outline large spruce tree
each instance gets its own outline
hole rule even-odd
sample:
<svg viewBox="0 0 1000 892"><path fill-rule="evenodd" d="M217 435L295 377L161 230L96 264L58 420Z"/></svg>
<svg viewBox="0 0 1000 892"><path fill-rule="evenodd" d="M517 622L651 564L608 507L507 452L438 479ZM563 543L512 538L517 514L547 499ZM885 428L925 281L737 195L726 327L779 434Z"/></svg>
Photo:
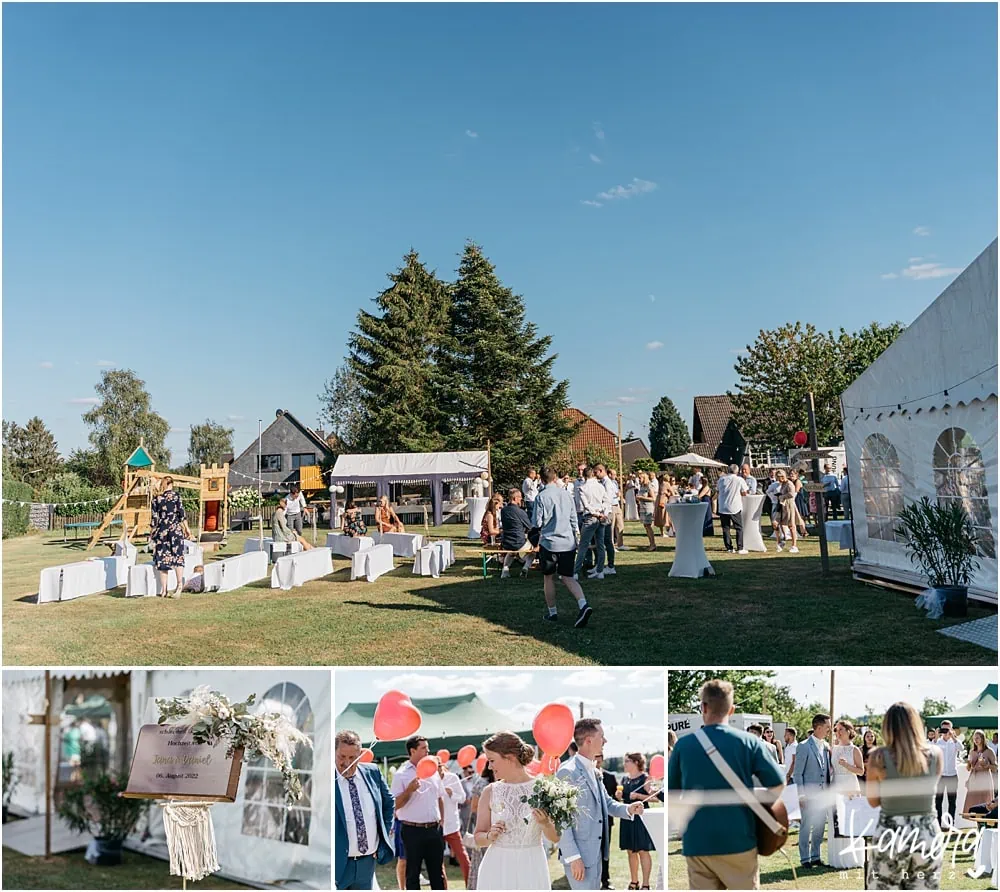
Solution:
<svg viewBox="0 0 1000 892"><path fill-rule="evenodd" d="M376 312L359 311L356 332L350 337L348 367L356 377L361 400L365 408L364 442L353 444L357 448L373 452L419 452L440 450L445 447L448 428L447 407L451 401L445 368L439 361L448 337L450 298L448 286L424 266L412 248L396 273L389 274L391 286L375 298Z"/></svg>
<svg viewBox="0 0 1000 892"><path fill-rule="evenodd" d="M650 448L651 457L658 462L664 459L682 454L688 451L691 441L688 430L675 405L669 397L663 396L652 411L649 428Z"/></svg>
<svg viewBox="0 0 1000 892"><path fill-rule="evenodd" d="M527 321L523 298L502 284L480 246L470 242L465 247L452 293L451 316L452 345L447 358L448 376L458 384L448 409L455 421L449 441L450 448L482 449L491 440L493 477L501 485L516 481L529 465L539 465L566 445L573 429L562 413L567 406L568 381L556 382L551 371L557 355L549 353L552 338L538 335L536 324Z"/></svg>

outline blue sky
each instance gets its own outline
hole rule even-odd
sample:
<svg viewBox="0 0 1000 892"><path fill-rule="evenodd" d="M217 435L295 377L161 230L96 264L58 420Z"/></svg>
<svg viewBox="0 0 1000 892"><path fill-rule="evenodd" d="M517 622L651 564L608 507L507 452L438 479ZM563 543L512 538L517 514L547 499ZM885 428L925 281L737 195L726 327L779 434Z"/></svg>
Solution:
<svg viewBox="0 0 1000 892"><path fill-rule="evenodd" d="M529 729L536 714L547 703L560 702L570 706L577 715L582 701L586 715L601 719L608 742L604 752L610 756L620 756L631 749L651 753L664 752L664 672L660 669L607 669L603 668L563 669L499 668L501 669L407 669L369 670L338 669L335 674L335 711L337 715L351 702L373 702L388 690L400 690L415 698L445 696L476 692L488 704L509 717L512 725L492 731Z"/></svg>
<svg viewBox="0 0 1000 892"><path fill-rule="evenodd" d="M735 355L760 329L796 319L855 329L875 319L911 321L997 233L997 7L991 4L475 5L6 4L3 9L3 417L23 422L36 413L51 426L64 453L86 442L83 413L103 366L131 367L148 384L154 407L170 421L175 462L184 460L188 426L209 417L234 427L239 452L280 406L315 425L322 385L342 360L351 325L412 245L443 277L451 277L466 238L480 241L506 283L525 296L529 316L554 338L557 374L571 380L571 401L613 427L619 410L640 434L658 397L669 394L690 424L692 397L733 387Z"/></svg>

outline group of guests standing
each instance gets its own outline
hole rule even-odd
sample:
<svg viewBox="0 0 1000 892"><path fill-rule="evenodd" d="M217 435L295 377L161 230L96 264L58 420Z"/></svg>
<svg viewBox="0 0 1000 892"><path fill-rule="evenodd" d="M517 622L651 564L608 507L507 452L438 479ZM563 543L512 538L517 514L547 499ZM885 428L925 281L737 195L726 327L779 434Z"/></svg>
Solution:
<svg viewBox="0 0 1000 892"><path fill-rule="evenodd" d="M879 733L871 727L859 734L850 721L819 713L813 717L811 732L799 742L796 728L786 728L784 753L768 729L752 724L746 733L728 725L735 710L732 684L713 679L700 688L700 709L704 723L701 732L669 740L668 789L682 797L715 790L734 793L728 803L696 807L684 831L682 848L691 889L759 889L759 866L754 813L741 803L734 787L706 757L706 743L717 750L743 787L765 787L765 803L778 801L786 785L794 782L800 808L799 851L801 869L830 866L841 870L863 866L861 850L849 839L850 829L837 826L835 808L837 797L865 797L869 805L880 808L878 821L870 840L870 887L885 889L940 889L943 861L942 830L944 797L953 797L948 811L953 826L959 761L964 760L970 774L962 813L996 811L996 741L991 745L983 731L975 731L966 755L950 721L927 733L918 710L907 702L895 702L885 713ZM821 847L829 825L826 865L821 861ZM832 746L826 739L833 732Z"/></svg>

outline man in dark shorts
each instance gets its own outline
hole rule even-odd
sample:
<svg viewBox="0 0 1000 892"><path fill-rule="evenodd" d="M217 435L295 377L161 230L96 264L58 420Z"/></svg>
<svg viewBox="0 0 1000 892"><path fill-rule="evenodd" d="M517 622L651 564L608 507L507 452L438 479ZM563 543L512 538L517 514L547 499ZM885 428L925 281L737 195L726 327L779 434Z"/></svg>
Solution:
<svg viewBox="0 0 1000 892"><path fill-rule="evenodd" d="M540 529L539 562L544 578L544 593L547 606L546 621L556 622L558 618L556 603L555 574L559 575L560 579L576 600L579 612L574 623L576 627L586 626L592 611L574 574L577 544L579 539L579 527L573 495L560 486L553 485L558 474L551 468L544 468L541 477L546 486L539 493L535 502L534 525Z"/></svg>

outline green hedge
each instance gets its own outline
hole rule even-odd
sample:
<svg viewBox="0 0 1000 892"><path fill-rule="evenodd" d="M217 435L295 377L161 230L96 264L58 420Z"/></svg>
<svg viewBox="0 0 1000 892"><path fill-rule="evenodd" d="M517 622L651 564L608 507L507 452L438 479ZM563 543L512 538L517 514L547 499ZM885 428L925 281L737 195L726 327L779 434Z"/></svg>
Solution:
<svg viewBox="0 0 1000 892"><path fill-rule="evenodd" d="M30 508L27 504L23 506L5 501L3 505L2 538L5 539L24 535L28 531ZM4 499L32 502L33 490L28 484L16 481L9 481L5 479L1 490Z"/></svg>

